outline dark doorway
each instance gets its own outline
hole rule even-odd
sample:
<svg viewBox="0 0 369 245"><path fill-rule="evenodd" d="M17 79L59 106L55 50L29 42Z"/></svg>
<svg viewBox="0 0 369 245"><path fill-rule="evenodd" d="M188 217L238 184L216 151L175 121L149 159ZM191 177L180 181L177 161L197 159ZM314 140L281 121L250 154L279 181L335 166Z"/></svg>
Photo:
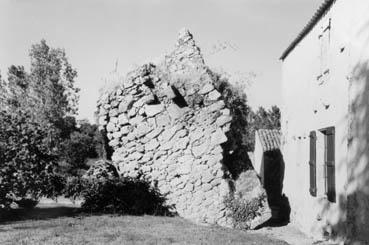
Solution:
<svg viewBox="0 0 369 245"><path fill-rule="evenodd" d="M271 224L281 225L289 223L290 213L291 211L288 199L283 193L283 183L284 177L285 165L281 151L279 149L275 149L270 151L264 152L262 161L263 161L264 172L263 185L267 193L268 203L272 211L272 218L268 221L270 225Z"/></svg>

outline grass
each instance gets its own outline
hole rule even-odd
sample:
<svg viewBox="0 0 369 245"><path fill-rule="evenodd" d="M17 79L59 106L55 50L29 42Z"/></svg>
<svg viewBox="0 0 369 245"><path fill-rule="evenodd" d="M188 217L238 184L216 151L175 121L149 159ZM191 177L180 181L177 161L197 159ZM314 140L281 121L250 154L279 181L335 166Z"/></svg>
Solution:
<svg viewBox="0 0 369 245"><path fill-rule="evenodd" d="M95 215L82 215L78 214L77 209L72 207L50 207L48 208L37 208L31 211L27 212L19 210L12 214L12 220L0 223L0 244L51 244L79 244L173 244L264 244L268 244L283 245L287 243L259 234L253 234L242 231L210 226L202 226L196 225L178 217L133 216Z"/></svg>

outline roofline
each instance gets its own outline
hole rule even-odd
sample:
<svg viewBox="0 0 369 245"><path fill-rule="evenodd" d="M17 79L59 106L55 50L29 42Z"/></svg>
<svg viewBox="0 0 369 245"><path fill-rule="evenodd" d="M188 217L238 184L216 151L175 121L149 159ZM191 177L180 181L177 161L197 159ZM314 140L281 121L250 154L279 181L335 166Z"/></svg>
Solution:
<svg viewBox="0 0 369 245"><path fill-rule="evenodd" d="M304 38L314 27L318 22L330 8L335 2L337 0L324 0L324 1L320 6L308 23L283 53L279 59L283 61L290 53Z"/></svg>

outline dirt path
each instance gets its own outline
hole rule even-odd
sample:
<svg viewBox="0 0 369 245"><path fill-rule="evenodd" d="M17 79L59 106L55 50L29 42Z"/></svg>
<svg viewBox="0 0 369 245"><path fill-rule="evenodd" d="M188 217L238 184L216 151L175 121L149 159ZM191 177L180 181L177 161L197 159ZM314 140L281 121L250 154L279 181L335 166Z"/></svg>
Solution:
<svg viewBox="0 0 369 245"><path fill-rule="evenodd" d="M309 245L314 244L314 241L308 237L300 231L292 224L287 224L289 225L278 227L265 227L258 230L252 232L256 234L262 234L272 238L274 238L282 240L292 245Z"/></svg>
<svg viewBox="0 0 369 245"><path fill-rule="evenodd" d="M284 241L291 245L313 245L311 244L318 245L336 245L338 244L333 242L327 241L318 241L308 237L308 236L303 233L293 224L289 223L289 224L285 226L275 227L265 227L258 230L252 231L252 233L263 235L272 238Z"/></svg>

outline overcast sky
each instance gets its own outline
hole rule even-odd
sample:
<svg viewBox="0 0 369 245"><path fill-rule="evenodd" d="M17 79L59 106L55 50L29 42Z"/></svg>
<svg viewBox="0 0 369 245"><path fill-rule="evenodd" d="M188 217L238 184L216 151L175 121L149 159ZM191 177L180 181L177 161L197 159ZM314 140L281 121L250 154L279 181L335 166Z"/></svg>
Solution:
<svg viewBox="0 0 369 245"><path fill-rule="evenodd" d="M77 85L81 88L79 118L87 118L92 121L99 89L104 84L103 80L114 67L114 63L118 59L118 72L125 74L134 66L151 60L171 50L174 45L178 31L183 27L189 28L198 44L205 54L205 62L214 67L219 67L231 73L247 73L252 72L256 74L252 85L247 91L250 104L254 107L261 105L268 107L274 104L279 105L281 101L281 70L279 58L284 50L308 21L323 0L148 0L0 0L0 66L1 74L6 77L7 69L11 64L29 66L28 51L31 45L44 38L50 46L64 48L71 63L78 71ZM226 42L233 47L213 53L213 46L220 47Z"/></svg>

